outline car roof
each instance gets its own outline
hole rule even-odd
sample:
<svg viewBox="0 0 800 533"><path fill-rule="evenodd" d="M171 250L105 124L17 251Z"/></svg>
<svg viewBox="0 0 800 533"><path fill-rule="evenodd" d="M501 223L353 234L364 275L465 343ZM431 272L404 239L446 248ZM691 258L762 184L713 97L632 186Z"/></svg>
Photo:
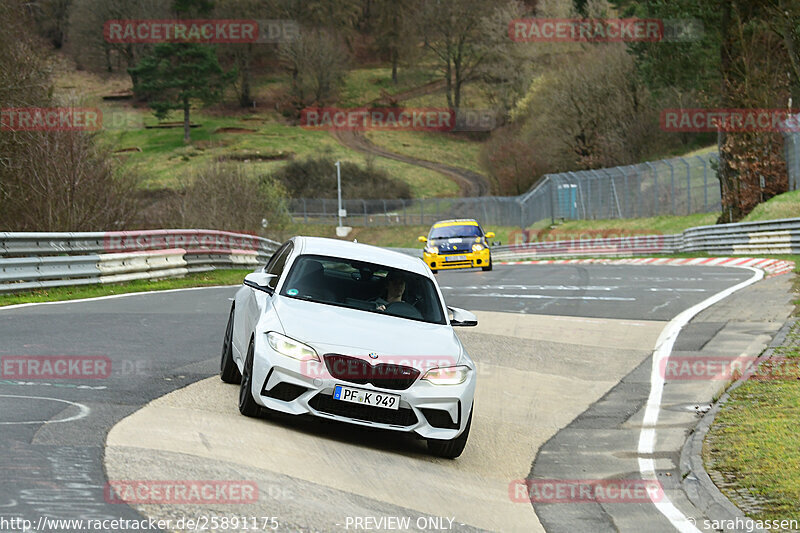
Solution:
<svg viewBox="0 0 800 533"><path fill-rule="evenodd" d="M301 236L292 238L300 254L310 254L345 258L380 264L409 271L430 277L427 267L421 259L407 254L365 244L329 238Z"/></svg>
<svg viewBox="0 0 800 533"><path fill-rule="evenodd" d="M439 221L433 224L432 228L436 228L449 226L466 225L470 225L479 226L479 223L474 219L451 219Z"/></svg>

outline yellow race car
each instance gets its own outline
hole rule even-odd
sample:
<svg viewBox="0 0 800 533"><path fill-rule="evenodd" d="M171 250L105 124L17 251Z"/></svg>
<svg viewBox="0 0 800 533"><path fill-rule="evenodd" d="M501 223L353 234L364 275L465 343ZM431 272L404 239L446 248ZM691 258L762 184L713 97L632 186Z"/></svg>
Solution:
<svg viewBox="0 0 800 533"><path fill-rule="evenodd" d="M431 228L427 237L423 236L417 237L420 242L426 243L423 253L423 259L434 274L441 269L450 269L479 267L486 271L492 270L492 261L488 241L496 235L492 232L485 233L477 221L473 219L454 219L436 222Z"/></svg>

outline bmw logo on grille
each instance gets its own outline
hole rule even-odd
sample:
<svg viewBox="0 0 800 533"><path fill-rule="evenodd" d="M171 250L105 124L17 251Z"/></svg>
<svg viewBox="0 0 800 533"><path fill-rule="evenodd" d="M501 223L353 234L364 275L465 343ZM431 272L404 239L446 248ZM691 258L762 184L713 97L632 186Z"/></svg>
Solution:
<svg viewBox="0 0 800 533"><path fill-rule="evenodd" d="M378 357L378 354L373 352L368 354L370 358L375 359L379 358Z"/></svg>

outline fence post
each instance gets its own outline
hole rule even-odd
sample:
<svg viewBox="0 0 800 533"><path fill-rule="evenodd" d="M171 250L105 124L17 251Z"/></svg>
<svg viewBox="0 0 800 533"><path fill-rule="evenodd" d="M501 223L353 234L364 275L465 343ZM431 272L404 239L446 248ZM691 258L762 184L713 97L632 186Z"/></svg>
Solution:
<svg viewBox="0 0 800 533"><path fill-rule="evenodd" d="M308 221L307 205L306 198L302 198L303 206L303 215L304 223L307 223Z"/></svg>
<svg viewBox="0 0 800 533"><path fill-rule="evenodd" d="M549 199L549 203L551 218L551 225L554 225L555 214L554 205L554 190L553 185L554 185L553 181L548 176L549 184L548 182Z"/></svg>
<svg viewBox="0 0 800 533"><path fill-rule="evenodd" d="M628 167L621 167L621 171L623 175L623 202L625 213L625 218L630 218L629 207L629 196L628 179L628 175L626 169Z"/></svg>
<svg viewBox="0 0 800 533"><path fill-rule="evenodd" d="M653 211L650 216L654 216L657 214L658 196L658 179L657 172L654 166L649 162L645 162L645 165L650 169L653 176L654 184L653 183L654 197Z"/></svg>
<svg viewBox="0 0 800 533"><path fill-rule="evenodd" d="M687 177L687 215L690 215L692 211L691 210L691 169L689 163L682 157L679 159L686 165Z"/></svg>
<svg viewBox="0 0 800 533"><path fill-rule="evenodd" d="M706 213L708 212L708 204L707 181L707 165L706 161L702 156L696 155L695 157L699 159L703 165L703 212Z"/></svg>
<svg viewBox="0 0 800 533"><path fill-rule="evenodd" d="M420 205L420 224L424 226L424 199L419 199Z"/></svg>
<svg viewBox="0 0 800 533"><path fill-rule="evenodd" d="M387 226L390 225L389 221L387 204L385 198L383 201L385 220L385 222Z"/></svg>
<svg viewBox="0 0 800 533"><path fill-rule="evenodd" d="M674 168L672 164L667 159L662 161L669 167L670 171L670 189L671 211L671 215L676 215L675 196L675 181Z"/></svg>

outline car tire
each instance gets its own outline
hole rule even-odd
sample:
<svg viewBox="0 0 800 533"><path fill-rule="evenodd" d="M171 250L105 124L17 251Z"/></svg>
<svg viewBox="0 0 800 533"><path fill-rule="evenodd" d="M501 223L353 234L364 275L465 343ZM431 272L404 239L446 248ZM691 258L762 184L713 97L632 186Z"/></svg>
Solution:
<svg viewBox="0 0 800 533"><path fill-rule="evenodd" d="M233 360L232 345L234 310L232 306L223 342L220 364L220 377L223 382L231 384L240 384L242 377L240 371Z"/></svg>
<svg viewBox="0 0 800 533"><path fill-rule="evenodd" d="M482 267L482 270L485 271L491 271L493 267L491 256L490 255L489 264L489 265L485 267Z"/></svg>
<svg viewBox="0 0 800 533"><path fill-rule="evenodd" d="M239 402L239 410L241 414L250 417L258 417L261 412L261 408L254 400L252 394L252 381L254 350L254 341L251 339L248 349L247 356L244 363L240 387Z"/></svg>
<svg viewBox="0 0 800 533"><path fill-rule="evenodd" d="M427 445L429 453L436 456L444 458L454 459L460 456L465 448L471 427L472 412L471 412L466 426L464 430L459 436L454 439L449 440L431 439L427 439Z"/></svg>
<svg viewBox="0 0 800 533"><path fill-rule="evenodd" d="M438 270L434 269L431 269L431 271L434 275L438 273Z"/></svg>

